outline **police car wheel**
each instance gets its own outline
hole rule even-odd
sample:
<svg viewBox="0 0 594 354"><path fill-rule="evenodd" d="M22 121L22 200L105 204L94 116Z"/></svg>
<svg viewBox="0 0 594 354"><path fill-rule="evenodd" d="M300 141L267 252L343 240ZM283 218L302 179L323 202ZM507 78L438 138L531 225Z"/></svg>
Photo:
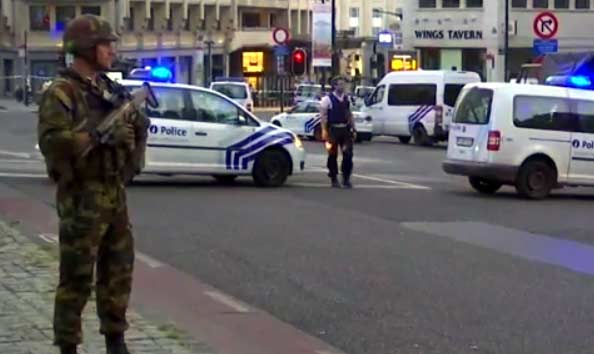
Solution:
<svg viewBox="0 0 594 354"><path fill-rule="evenodd" d="M290 163L286 156L282 151L276 150L266 150L259 154L259 155L255 162L253 172L253 177L256 185L264 187L277 187L284 184L290 172Z"/></svg>
<svg viewBox="0 0 594 354"><path fill-rule="evenodd" d="M230 184L234 183L238 176L236 175L214 175L212 176L218 183L225 184Z"/></svg>
<svg viewBox="0 0 594 354"><path fill-rule="evenodd" d="M423 146L428 146L432 145L432 143L431 139L427 133L425 128L421 125L420 124L416 126L415 126L413 130L413 137L416 145Z"/></svg>
<svg viewBox="0 0 594 354"><path fill-rule="evenodd" d="M409 144L411 140L412 137L410 136L399 136L398 138L400 142L400 143L405 144Z"/></svg>
<svg viewBox="0 0 594 354"><path fill-rule="evenodd" d="M497 182L488 180L478 177L469 177L469 182L474 189L478 192L484 194L493 194L497 192L501 187L502 183Z"/></svg>
<svg viewBox="0 0 594 354"><path fill-rule="evenodd" d="M518 174L516 181L516 191L522 196L531 199L541 199L547 197L556 183L556 172L546 161L540 160L529 160L522 165Z"/></svg>

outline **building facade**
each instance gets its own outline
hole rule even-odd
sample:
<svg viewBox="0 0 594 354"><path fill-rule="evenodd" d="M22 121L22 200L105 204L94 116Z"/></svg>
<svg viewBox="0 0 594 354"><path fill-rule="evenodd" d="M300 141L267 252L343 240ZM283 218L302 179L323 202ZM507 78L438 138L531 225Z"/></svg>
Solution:
<svg viewBox="0 0 594 354"><path fill-rule="evenodd" d="M77 15L87 13L103 16L111 22L120 38L117 47L120 58L135 61L138 66L164 65L170 67L177 82L202 85L215 76L244 75L255 78L271 71L274 66L272 29L278 27L289 29L293 42L307 44L310 36L311 16L308 0L110 0L80 1L0 0L0 95L12 95L16 87L23 84L24 74L28 73L32 80L31 85L38 86L44 79L55 76L62 50L62 35L66 23Z"/></svg>
<svg viewBox="0 0 594 354"><path fill-rule="evenodd" d="M449 69L453 68L479 72L486 81L504 81L505 0L401 0L403 19L403 49L417 50L420 60L420 66L425 69ZM557 34L553 37L558 41L558 50L561 52L594 50L594 33L588 30L587 24L594 23L594 1L588 0L509 0L509 61L508 78L516 75L523 63L532 61L540 55L534 49L534 41L537 37L534 28L534 21L539 14L547 11L553 13L558 20Z"/></svg>

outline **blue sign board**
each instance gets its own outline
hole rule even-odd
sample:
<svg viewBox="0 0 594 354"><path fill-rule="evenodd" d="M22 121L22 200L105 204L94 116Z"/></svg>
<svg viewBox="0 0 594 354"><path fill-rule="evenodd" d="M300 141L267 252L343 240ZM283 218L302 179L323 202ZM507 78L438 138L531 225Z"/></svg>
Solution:
<svg viewBox="0 0 594 354"><path fill-rule="evenodd" d="M287 46L275 46L274 49L275 56L288 56L290 53L289 47Z"/></svg>
<svg viewBox="0 0 594 354"><path fill-rule="evenodd" d="M543 55L549 53L554 53L558 52L558 40L556 39L548 40L538 39L534 39L533 43L533 47L535 54L539 55Z"/></svg>
<svg viewBox="0 0 594 354"><path fill-rule="evenodd" d="M378 33L378 41L381 45L388 46L392 46L394 42L394 37L392 32L388 31L383 31Z"/></svg>

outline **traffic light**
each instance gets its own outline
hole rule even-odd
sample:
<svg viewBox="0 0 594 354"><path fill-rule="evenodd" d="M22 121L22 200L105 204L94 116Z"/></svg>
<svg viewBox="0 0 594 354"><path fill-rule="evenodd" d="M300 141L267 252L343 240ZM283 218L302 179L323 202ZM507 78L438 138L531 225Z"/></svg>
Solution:
<svg viewBox="0 0 594 354"><path fill-rule="evenodd" d="M306 73L307 54L305 50L301 48L297 48L293 50L291 57L291 70L293 75L300 76Z"/></svg>

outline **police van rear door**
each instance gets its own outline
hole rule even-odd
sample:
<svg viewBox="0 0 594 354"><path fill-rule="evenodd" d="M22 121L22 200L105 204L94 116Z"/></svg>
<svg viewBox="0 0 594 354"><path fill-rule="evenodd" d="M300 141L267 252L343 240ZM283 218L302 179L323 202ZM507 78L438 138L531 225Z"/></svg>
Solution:
<svg viewBox="0 0 594 354"><path fill-rule="evenodd" d="M574 90L568 90L575 116L576 122L576 126L571 136L571 158L569 172L569 177L570 181L579 183L594 184L594 99L592 96L592 91L572 89Z"/></svg>

